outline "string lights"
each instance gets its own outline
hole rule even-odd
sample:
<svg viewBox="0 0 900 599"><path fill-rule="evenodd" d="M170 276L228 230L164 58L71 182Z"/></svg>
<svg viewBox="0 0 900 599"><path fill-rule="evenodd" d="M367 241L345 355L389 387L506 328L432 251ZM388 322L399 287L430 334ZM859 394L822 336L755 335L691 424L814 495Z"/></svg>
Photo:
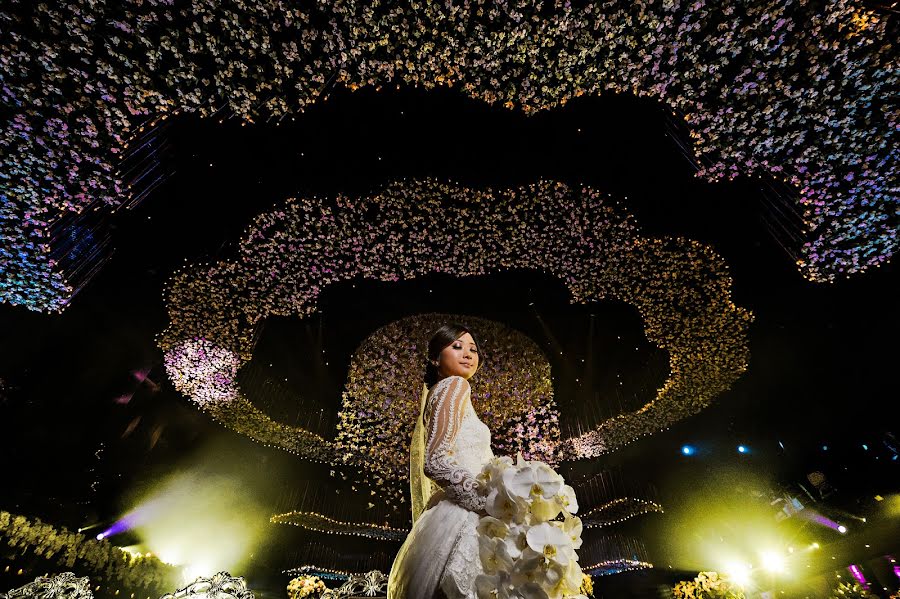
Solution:
<svg viewBox="0 0 900 599"><path fill-rule="evenodd" d="M664 513L663 507L658 503L645 499L630 497L620 497L586 511L581 517L584 529L608 527L615 525L637 516L651 512Z"/></svg>
<svg viewBox="0 0 900 599"><path fill-rule="evenodd" d="M371 523L361 523L345 522L334 519L322 514L307 512L292 511L292 512L272 516L270 522L277 524L289 524L313 531L329 534L336 534L363 537L373 539L395 541L403 541L409 530L396 528L386 525L379 525Z"/></svg>

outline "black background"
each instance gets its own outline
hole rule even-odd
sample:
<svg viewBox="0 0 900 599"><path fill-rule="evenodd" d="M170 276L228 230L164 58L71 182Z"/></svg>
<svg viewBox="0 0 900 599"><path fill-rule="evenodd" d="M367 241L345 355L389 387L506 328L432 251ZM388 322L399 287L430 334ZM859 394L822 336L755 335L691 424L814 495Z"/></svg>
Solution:
<svg viewBox="0 0 900 599"><path fill-rule="evenodd" d="M406 89L335 91L328 100L280 123L249 124L179 115L162 129L161 167L172 175L136 207L103 217L115 250L103 268L60 316L0 305L0 376L9 388L0 405L0 507L73 528L116 519L133 493L176 471L209 445L228 448L220 469L237 480L253 470L269 470L275 482L258 494L273 510L291 509L291 491L311 481L336 485L320 468L258 445L211 422L167 383L154 337L168 324L161 289L173 270L183 263L232 258L236 241L252 217L294 195L365 194L394 179L431 177L477 187L521 186L540 178L587 185L609 192L631 210L645 235L689 237L712 245L731 266L734 303L753 311L750 370L707 411L581 468L619 468L629 479L654 485L667 513L639 517L613 531L641 536L659 569L702 569L670 540L685 530L687 514L697 508L697 490L710 485L704 501L719 502L717 480L729 471L767 480L774 487L802 481L811 470L823 470L840 492L832 501L843 509L863 509L871 494L897 492L900 465L883 443L886 433L895 432L898 320L895 264L828 285L806 282L763 219L772 218L772 204L762 200L764 183L755 179L713 184L698 179L670 130L678 119L653 102L622 95L577 99L560 108L532 116L485 105L451 90ZM646 342L636 310L617 304L570 305L564 285L537 270L466 279L435 275L393 284L359 280L328 287L320 298L321 313L306 319L279 319L264 326L254 363L268 363L283 395L266 409L307 425L317 409L316 427L330 435L351 351L375 328L407 315L440 311L482 316L506 322L546 346L550 341L538 314L563 349L563 356L548 352L564 423L580 419L585 425L646 402L666 376L665 355ZM278 597L288 578L278 574L301 544L322 537L275 526L245 572L259 589ZM396 546L336 538L324 540L344 550L396 550ZM634 574L596 582L612 596L627 596L618 586L641 587ZM593 364L583 364L591 325L594 329ZM698 455L686 459L679 451L685 442L699 447ZM138 383L132 373L144 369L154 385ZM295 417L291 400L303 395L304 407ZM739 442L752 448L749 456L736 453ZM593 373L593 387L584 387L586 368ZM133 393L127 405L114 399Z"/></svg>

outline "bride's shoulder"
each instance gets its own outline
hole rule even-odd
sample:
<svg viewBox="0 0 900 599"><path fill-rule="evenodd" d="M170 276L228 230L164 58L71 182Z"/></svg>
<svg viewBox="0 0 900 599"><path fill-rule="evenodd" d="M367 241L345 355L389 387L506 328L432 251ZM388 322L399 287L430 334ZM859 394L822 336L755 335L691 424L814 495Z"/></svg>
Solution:
<svg viewBox="0 0 900 599"><path fill-rule="evenodd" d="M430 393L433 395L438 393L442 393L451 389L454 395L470 391L470 385L467 379L458 375L451 375L440 380L431 388Z"/></svg>

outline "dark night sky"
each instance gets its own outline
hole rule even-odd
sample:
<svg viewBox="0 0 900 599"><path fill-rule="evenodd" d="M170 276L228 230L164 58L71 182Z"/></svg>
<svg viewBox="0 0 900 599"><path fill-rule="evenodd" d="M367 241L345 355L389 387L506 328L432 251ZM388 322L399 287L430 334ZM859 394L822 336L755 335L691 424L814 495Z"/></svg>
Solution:
<svg viewBox="0 0 900 599"><path fill-rule="evenodd" d="M897 489L899 465L880 443L886 432L896 432L897 341L900 325L896 306L897 264L829 285L807 283L761 220L770 214L756 179L711 185L693 177L693 168L667 131L667 115L654 103L629 97L580 98L560 109L530 117L464 98L454 91L407 90L336 92L328 101L283 124L250 126L180 117L166 128L163 160L175 173L134 209L108 218L115 250L110 260L62 315L49 316L0 305L0 376L11 388L0 408L0 460L4 476L0 507L72 526L115 517L131 491L179 467L181 458L212 442L225 444L246 462L235 468L271 467L282 479L265 498L282 503L286 491L321 472L215 426L166 383L154 337L167 323L161 292L165 280L182 261L226 258L250 218L293 194L365 193L395 178L429 176L474 186L513 187L541 178L583 183L614 194L634 213L645 234L690 237L713 245L731 266L735 303L753 311L750 370L706 412L598 462L656 486L668 514L646 516L636 526L654 559L667 559L662 542L691 483L732 467L767 476L778 485L801 481L813 468L827 471L850 503L863 494ZM594 371L604 381L619 373L625 380L624 407L643 404L666 374L657 367L664 355L646 344L636 312L622 305L569 306L564 285L536 271L458 280L434 276L397 284L359 281L326 289L320 304L324 313L304 321L289 319L264 329L257 352L290 382L284 388L335 414L350 353L374 328L409 314L434 311L459 312L501 320L546 344L546 336L528 303L534 297L535 307L565 349L565 356L549 356L562 411L593 417L575 391L590 315L597 314ZM326 373L313 369L307 352L320 334L331 361ZM137 384L131 373L146 368L159 390ZM704 450L692 460L678 454L682 443L693 443ZM743 441L755 451L739 457L733 447ZM114 398L134 392L129 404L117 404ZM594 416L615 412L615 406L600 406Z"/></svg>

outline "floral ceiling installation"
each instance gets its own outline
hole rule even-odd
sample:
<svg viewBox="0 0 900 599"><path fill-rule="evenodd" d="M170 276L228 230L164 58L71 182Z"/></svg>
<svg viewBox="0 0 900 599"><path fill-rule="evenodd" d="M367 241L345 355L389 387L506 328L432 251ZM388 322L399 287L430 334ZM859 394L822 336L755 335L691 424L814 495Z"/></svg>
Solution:
<svg viewBox="0 0 900 599"><path fill-rule="evenodd" d="M389 282L439 272L465 277L512 269L536 269L557 277L570 289L573 304L615 299L634 306L642 316L648 339L669 353L670 375L653 400L636 411L616 416L576 437L560 441L560 458L576 459L597 456L666 427L702 409L747 369L747 332L752 316L730 300L731 279L721 258L705 245L685 239L642 238L628 213L599 191L543 181L513 190L475 190L430 180L393 183L367 197L293 198L271 212L258 216L242 237L235 261L184 267L171 278L165 294L171 324L158 338L173 385L223 424L266 445L279 447L308 459L335 464L351 462L354 449L373 471L381 461L398 466L400 450L377 438L360 441L359 431L377 434L387 411L411 410L423 356L408 346L402 360L413 370L373 367L368 357L354 361L337 438L333 443L304 430L274 422L242 395L235 377L241 366L251 360L257 328L270 315L306 317L316 310L317 296L327 285L360 277ZM512 390L508 396L491 397L492 406L518 407L517 389L550 394L549 371L537 361L523 371L527 386L518 388L520 379L493 380L492 376L506 376L499 363L486 371L486 391ZM527 433L555 415L547 411L551 405L539 396L522 421L511 424ZM501 354L514 354L502 344L513 337L486 323ZM396 332L409 331L411 344L425 343L420 329L400 323ZM405 451L407 433L392 440ZM530 448L542 456L551 448Z"/></svg>
<svg viewBox="0 0 900 599"><path fill-rule="evenodd" d="M854 1L772 0L712 2L708 0L646 0L638 3L505 1L369 3L346 0L300 4L286 0L185 0L70 1L63 4L11 0L0 9L0 98L4 109L0 129L0 240L0 299L37 310L61 310L68 304L82 274L96 269L67 258L53 229L68 212L109 211L129 203L130 185L116 173L122 157L139 145L142 129L178 112L210 117L237 116L249 122L278 120L326 98L332 89L405 84L452 87L484 102L529 114L557 107L579 96L610 92L652 97L685 118L702 168L698 175L712 181L745 176L773 176L794 186L808 231L798 266L810 280L825 281L885 263L897 249L898 203L897 175L900 75L887 18Z"/></svg>

